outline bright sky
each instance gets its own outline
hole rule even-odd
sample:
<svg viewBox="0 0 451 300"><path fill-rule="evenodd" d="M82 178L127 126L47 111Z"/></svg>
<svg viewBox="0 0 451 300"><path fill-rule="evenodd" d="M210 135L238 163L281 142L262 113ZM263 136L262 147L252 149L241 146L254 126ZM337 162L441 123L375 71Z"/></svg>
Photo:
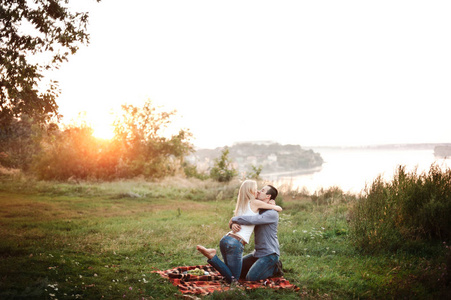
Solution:
<svg viewBox="0 0 451 300"><path fill-rule="evenodd" d="M66 122L84 110L97 128L108 121L109 113L125 103L141 106L148 98L168 111L175 108L178 112L173 125L191 129L196 147L210 148L233 144L238 141L270 140L284 144L317 145L359 145L397 143L451 142L451 1L263 1L196 1L104 0L100 3L90 0L75 0L71 5L81 5L77 9L90 10L91 43L68 60L54 76L59 79L62 92L59 100L60 110Z"/></svg>

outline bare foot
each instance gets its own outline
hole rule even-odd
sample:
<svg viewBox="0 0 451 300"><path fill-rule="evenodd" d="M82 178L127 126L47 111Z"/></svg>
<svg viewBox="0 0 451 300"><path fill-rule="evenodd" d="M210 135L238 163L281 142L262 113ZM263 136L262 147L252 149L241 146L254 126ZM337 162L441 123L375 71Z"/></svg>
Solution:
<svg viewBox="0 0 451 300"><path fill-rule="evenodd" d="M200 245L197 245L197 250L200 252L209 259L212 259L216 254L216 249L208 249Z"/></svg>

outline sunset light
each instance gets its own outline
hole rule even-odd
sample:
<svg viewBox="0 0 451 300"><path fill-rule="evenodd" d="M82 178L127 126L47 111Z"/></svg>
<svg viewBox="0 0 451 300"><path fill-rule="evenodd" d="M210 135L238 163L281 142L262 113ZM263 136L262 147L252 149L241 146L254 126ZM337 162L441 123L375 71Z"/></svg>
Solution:
<svg viewBox="0 0 451 300"><path fill-rule="evenodd" d="M77 126L84 124L92 129L93 131L92 135L97 138L104 139L108 140L114 137L114 122L116 114L111 111L100 111L93 105L90 109L82 111L76 116L74 116L70 119L69 124L73 124Z"/></svg>
<svg viewBox="0 0 451 300"><path fill-rule="evenodd" d="M111 111L107 112L102 112L96 111L93 109L88 112L86 117L88 122L93 130L93 136L97 138L104 139L110 139L114 137L114 122L116 114Z"/></svg>
<svg viewBox="0 0 451 300"><path fill-rule="evenodd" d="M114 128L113 126L108 124L103 123L101 124L97 124L94 126L93 127L93 136L103 139L110 139L114 137Z"/></svg>
<svg viewBox="0 0 451 300"><path fill-rule="evenodd" d="M198 1L88 0L0 0L0 299L172 299L176 298L267 299L441 299L451 294L451 37L451 1L386 0L302 1L296 0Z"/></svg>

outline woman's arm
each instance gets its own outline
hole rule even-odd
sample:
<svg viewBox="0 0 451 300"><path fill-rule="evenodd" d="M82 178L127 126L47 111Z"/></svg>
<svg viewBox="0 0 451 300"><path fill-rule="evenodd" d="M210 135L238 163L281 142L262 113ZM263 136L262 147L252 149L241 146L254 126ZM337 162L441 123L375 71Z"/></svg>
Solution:
<svg viewBox="0 0 451 300"><path fill-rule="evenodd" d="M253 199L252 201L256 208L259 209L271 209L275 210L279 212L283 210L281 206L269 204L257 199Z"/></svg>

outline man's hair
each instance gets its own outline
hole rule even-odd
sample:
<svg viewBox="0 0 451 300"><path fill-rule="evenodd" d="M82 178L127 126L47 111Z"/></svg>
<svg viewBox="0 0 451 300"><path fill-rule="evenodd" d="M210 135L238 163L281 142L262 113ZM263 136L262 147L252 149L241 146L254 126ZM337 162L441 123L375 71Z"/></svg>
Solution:
<svg viewBox="0 0 451 300"><path fill-rule="evenodd" d="M270 199L273 200L275 200L278 194L278 191L274 186L270 185L266 185L270 187L270 189L266 192L267 196L269 194L271 195Z"/></svg>

